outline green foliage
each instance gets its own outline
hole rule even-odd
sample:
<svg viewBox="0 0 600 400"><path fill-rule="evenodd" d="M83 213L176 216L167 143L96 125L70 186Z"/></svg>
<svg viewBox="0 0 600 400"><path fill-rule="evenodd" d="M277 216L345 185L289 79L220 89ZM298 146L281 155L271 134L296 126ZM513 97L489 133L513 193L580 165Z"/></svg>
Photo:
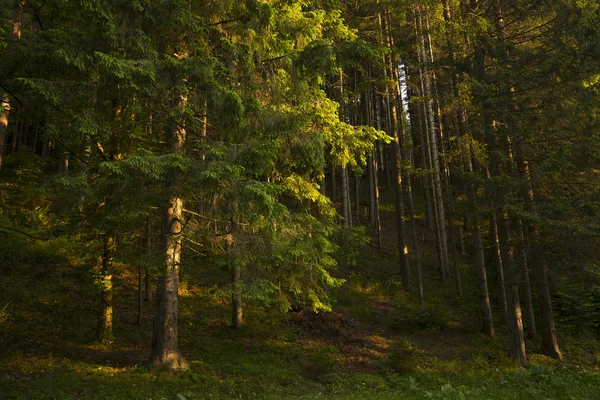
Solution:
<svg viewBox="0 0 600 400"><path fill-rule="evenodd" d="M392 328L399 332L416 332L424 330L435 331L442 331L448 328L451 318L448 312L444 306L438 302L434 301L428 301L425 305L420 306L412 301L402 300L399 306L399 313L391 323Z"/></svg>
<svg viewBox="0 0 600 400"><path fill-rule="evenodd" d="M0 327L1 327L10 323L12 319L12 316L8 310L8 308L10 304L10 302L9 302L4 305L2 309L0 309Z"/></svg>
<svg viewBox="0 0 600 400"><path fill-rule="evenodd" d="M410 340L404 339L400 339L395 341L394 341L390 347L390 354L386 360L386 364L389 369L396 373L403 374L414 372L419 365L419 350L414 347Z"/></svg>
<svg viewBox="0 0 600 400"><path fill-rule="evenodd" d="M317 349L306 358L303 364L303 375L306 379L323 382L327 382L338 369L342 358L338 349L334 346L329 345L318 349Z"/></svg>

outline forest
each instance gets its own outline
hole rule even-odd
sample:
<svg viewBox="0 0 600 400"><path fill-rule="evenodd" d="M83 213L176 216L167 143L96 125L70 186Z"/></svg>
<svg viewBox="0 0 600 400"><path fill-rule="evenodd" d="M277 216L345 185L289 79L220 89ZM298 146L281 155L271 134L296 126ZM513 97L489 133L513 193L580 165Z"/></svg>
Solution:
<svg viewBox="0 0 600 400"><path fill-rule="evenodd" d="M600 399L600 3L589 0L0 0L0 399L172 399L237 398L276 399Z"/></svg>

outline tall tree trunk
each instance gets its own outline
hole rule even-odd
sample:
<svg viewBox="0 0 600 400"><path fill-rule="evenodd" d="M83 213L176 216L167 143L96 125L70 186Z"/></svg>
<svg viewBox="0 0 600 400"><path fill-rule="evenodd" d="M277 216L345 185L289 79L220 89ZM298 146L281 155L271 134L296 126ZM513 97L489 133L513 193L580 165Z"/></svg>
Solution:
<svg viewBox="0 0 600 400"><path fill-rule="evenodd" d="M404 204L402 174L402 160L400 132L401 114L399 119L399 104L401 104L397 97L399 92L397 89L399 84L395 57L393 48L391 28L388 19L386 25L388 38L387 43L391 53L388 59L384 56L384 64L388 69L384 72L384 76L389 76L394 82L392 87L388 89L387 96L389 125L393 140L392 144L393 148L393 156L394 166L393 171L395 179L394 185L397 237L398 243L401 275L404 287L408 289L411 287L411 278L410 269L408 261L408 248L406 244L404 220Z"/></svg>
<svg viewBox="0 0 600 400"><path fill-rule="evenodd" d="M234 247L236 246L235 239L237 228L236 222L232 218L230 232L227 238L227 251L230 259L233 263L232 268L232 312L231 327L234 329L240 329L243 325L242 289L241 284L241 268L239 263L234 254Z"/></svg>
<svg viewBox="0 0 600 400"><path fill-rule="evenodd" d="M442 229L446 229L440 226L439 211L438 204L439 202L435 185L433 157L434 153L437 155L437 151L432 145L431 141L432 137L431 133L432 129L433 119L429 111L431 111L427 100L422 101L422 126L423 126L421 143L424 162L424 167L428 172L425 177L426 181L425 188L425 194L426 202L428 194L431 204L432 226L429 227L435 232L439 268L441 281L445 282L448 276L446 266L444 260L444 253L442 241ZM423 64L424 60L424 53L422 35L419 22L420 18L419 12L415 12L414 23L416 37L421 37L420 46L417 44L417 57L419 64ZM419 69L420 93L423 99L427 98L427 93L425 85L426 77L427 72L420 65Z"/></svg>
<svg viewBox="0 0 600 400"><path fill-rule="evenodd" d="M35 155L37 151L37 147L39 131L39 121L36 121L34 124L34 137L32 147L32 154Z"/></svg>
<svg viewBox="0 0 600 400"><path fill-rule="evenodd" d="M412 192L412 178L410 168L406 175L406 183L408 203L408 210L411 222L413 252L415 264L415 271L416 269L419 302L421 306L425 303L424 299L422 275L419 240L418 239L416 222L414 208L414 204ZM403 140L403 146L405 150L406 158L414 165L414 161L411 156L412 150L411 148L409 151L406 140Z"/></svg>
<svg viewBox="0 0 600 400"><path fill-rule="evenodd" d="M153 243L152 221L151 216L149 211L146 217L146 265L144 269L145 274L144 279L144 300L149 303L152 299L151 277L151 273L149 265L152 263Z"/></svg>
<svg viewBox="0 0 600 400"><path fill-rule="evenodd" d="M143 294L144 290L143 267L141 262L138 266L138 280L137 303L137 316L136 323L138 326L142 326L143 312L144 295Z"/></svg>
<svg viewBox="0 0 600 400"><path fill-rule="evenodd" d="M336 206L336 198L337 200L336 193L336 186L337 188L336 175L337 164L334 160L331 163L331 199L334 205L335 208Z"/></svg>
<svg viewBox="0 0 600 400"><path fill-rule="evenodd" d="M4 157L7 137L8 121L9 114L10 110L10 100L8 94L3 94L0 98L0 170L4 163Z"/></svg>
<svg viewBox="0 0 600 400"><path fill-rule="evenodd" d="M373 209L374 215L373 215L375 235L376 235L378 246L380 249L382 246L382 238L381 225L380 214L379 195L379 191L378 166L376 160L375 149L373 149L371 160L371 166L370 170L372 175L373 181L373 196L374 204Z"/></svg>
<svg viewBox="0 0 600 400"><path fill-rule="evenodd" d="M167 205L163 209L163 245L165 257L162 274L159 278L150 363L154 369L166 369L170 370L185 367L185 362L179 351L178 340L178 292L181 249L183 238L184 214L183 216L184 202L178 193L177 178L168 189L170 197ZM186 131L184 127L180 126L173 132L172 143L172 152L176 154L183 154L185 149ZM180 106L182 113L188 98L182 96Z"/></svg>
<svg viewBox="0 0 600 400"><path fill-rule="evenodd" d="M17 122L16 128L12 137L11 149L11 153L16 153L19 149L19 138L22 132L23 121L19 119Z"/></svg>
<svg viewBox="0 0 600 400"><path fill-rule="evenodd" d="M490 220L490 227L492 242L492 253L493 253L496 266L497 277L499 288L499 296L500 306L504 321L507 323L507 309L506 290L504 274L504 269L501 256L498 238L498 228L496 215L493 211Z"/></svg>
<svg viewBox="0 0 600 400"><path fill-rule="evenodd" d="M552 306L551 296L548 275L548 265L543 253L540 257L539 267L535 268L538 284L538 300L541 312L542 332L542 343L541 347L542 353L554 358L561 360L562 356L558 343ZM533 184L531 178L529 167L529 162L524 159L522 155L522 151L517 147L517 159L519 171L521 176L527 183L527 189L525 195L527 208L531 213L536 213L536 205ZM541 234L538 227L534 225L533 230L534 239L538 241L542 240Z"/></svg>
<svg viewBox="0 0 600 400"><path fill-rule="evenodd" d="M498 235L503 265L508 275L508 280L506 284L507 317L511 355L523 366L527 366L526 355L521 310L519 300L519 274L514 265L513 255L514 251L509 242L510 233L509 228L509 218L505 212L502 222L498 224Z"/></svg>
<svg viewBox="0 0 600 400"><path fill-rule="evenodd" d="M351 226L351 216L349 202L349 192L347 174L347 170L346 166L341 168L342 174L341 173L342 187L342 204L343 226Z"/></svg>
<svg viewBox="0 0 600 400"><path fill-rule="evenodd" d="M518 285L513 284L511 283L507 288L507 304L509 308L508 317L509 338L510 344L510 350L513 357L517 359L522 366L526 366L527 364L523 330L522 318L519 297Z"/></svg>
<svg viewBox="0 0 600 400"><path fill-rule="evenodd" d="M9 120L9 115L11 108L9 93L0 92L0 169L2 169L4 157L7 137L7 132ZM11 38L9 46L11 48L15 47L21 36L21 31L23 12L24 0L17 0L15 6L15 12L12 21L12 25Z"/></svg>
<svg viewBox="0 0 600 400"><path fill-rule="evenodd" d="M437 136L434 119L433 104L433 96L430 73L426 67L423 72L424 82L424 89L426 109L428 128L428 133L430 144L430 149L431 161L433 169L433 183L434 205L437 216L437 228L439 232L439 238L441 254L442 267L444 270L444 275L447 276L449 272L449 261L447 245L446 224L445 218L444 201L442 190L440 162L438 155L438 149ZM422 16L420 11L417 16L417 24L420 29L421 43L421 58L423 61L427 60L426 52L425 34L423 26L421 22Z"/></svg>
<svg viewBox="0 0 600 400"><path fill-rule="evenodd" d="M515 226L517 244L516 249L518 256L519 271L521 276L521 281L520 290L523 295L523 302L526 316L525 320L527 329L527 339L534 339L536 336L536 328L529 276L529 270L527 260L527 256L525 248L525 240L522 222L520 219L516 221L516 228Z"/></svg>
<svg viewBox="0 0 600 400"><path fill-rule="evenodd" d="M96 339L99 343L108 344L112 342L113 338L113 286L112 282L113 260L116 245L114 237L110 234L106 234L103 240L103 247L100 288L101 286L100 301L100 309L98 319L96 334Z"/></svg>
<svg viewBox="0 0 600 400"><path fill-rule="evenodd" d="M481 314L482 324L481 328L482 332L490 336L495 335L488 289L486 269L482 237L480 229L478 201L477 203L476 192L473 182L468 182L466 190L472 220L471 231L473 240L475 261L475 265L477 273L477 282L479 297L479 306ZM469 151L467 163L468 172L473 173L473 168Z"/></svg>
<svg viewBox="0 0 600 400"><path fill-rule="evenodd" d="M557 337L552 306L548 276L548 266L546 262L543 262L541 268L539 280L538 296L542 320L542 344L541 349L542 353L551 357L562 360L562 354L558 345Z"/></svg>
<svg viewBox="0 0 600 400"><path fill-rule="evenodd" d="M456 247L456 231L454 221L454 207L452 202L449 208L449 239L451 246L452 264L458 291L459 297L463 297L462 282L460 270L458 264L458 255Z"/></svg>
<svg viewBox="0 0 600 400"><path fill-rule="evenodd" d="M355 203L356 207L355 212L355 223L358 227L360 224L360 190L361 178L360 174L356 173L355 174Z"/></svg>
<svg viewBox="0 0 600 400"><path fill-rule="evenodd" d="M232 296L232 318L231 327L236 330L242 327L243 323L243 313L241 291L241 268L237 262L233 265L232 272L233 289Z"/></svg>

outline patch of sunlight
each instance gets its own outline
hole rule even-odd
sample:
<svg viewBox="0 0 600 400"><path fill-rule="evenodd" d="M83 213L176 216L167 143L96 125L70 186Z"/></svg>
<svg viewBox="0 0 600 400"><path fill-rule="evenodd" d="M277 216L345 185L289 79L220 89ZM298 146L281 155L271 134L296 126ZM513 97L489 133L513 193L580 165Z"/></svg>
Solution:
<svg viewBox="0 0 600 400"><path fill-rule="evenodd" d="M271 346L279 348L286 348L296 343L291 342L278 338L273 338L271 339L266 339L265 343Z"/></svg>
<svg viewBox="0 0 600 400"><path fill-rule="evenodd" d="M383 212L395 212L395 207L393 204L383 203L385 204L380 204L380 211Z"/></svg>
<svg viewBox="0 0 600 400"><path fill-rule="evenodd" d="M77 373L84 373L89 372L97 375L108 376L115 376L121 374L130 370L130 368L126 367L120 367L102 366L98 366L93 369L76 368L75 371Z"/></svg>
<svg viewBox="0 0 600 400"><path fill-rule="evenodd" d="M449 321L448 323L448 327L451 328L457 328L461 326L459 325L461 325L459 321Z"/></svg>
<svg viewBox="0 0 600 400"><path fill-rule="evenodd" d="M190 286L187 281L183 281L179 283L178 293L180 297L190 297L194 296L198 297L203 296L207 296L206 290L205 289L194 286Z"/></svg>
<svg viewBox="0 0 600 400"><path fill-rule="evenodd" d="M388 350L392 341L391 339L388 339L378 335L372 335L365 337L379 350Z"/></svg>

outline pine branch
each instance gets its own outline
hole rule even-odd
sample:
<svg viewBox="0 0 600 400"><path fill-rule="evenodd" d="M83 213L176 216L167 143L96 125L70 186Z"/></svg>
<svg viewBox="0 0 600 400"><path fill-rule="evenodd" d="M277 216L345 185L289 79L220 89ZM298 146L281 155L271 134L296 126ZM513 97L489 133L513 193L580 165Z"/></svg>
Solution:
<svg viewBox="0 0 600 400"><path fill-rule="evenodd" d="M0 230L15 232L28 237L32 239L43 241L47 241L51 239L52 237L53 236L43 237L34 235L22 230L18 228L2 226L0 226Z"/></svg>

